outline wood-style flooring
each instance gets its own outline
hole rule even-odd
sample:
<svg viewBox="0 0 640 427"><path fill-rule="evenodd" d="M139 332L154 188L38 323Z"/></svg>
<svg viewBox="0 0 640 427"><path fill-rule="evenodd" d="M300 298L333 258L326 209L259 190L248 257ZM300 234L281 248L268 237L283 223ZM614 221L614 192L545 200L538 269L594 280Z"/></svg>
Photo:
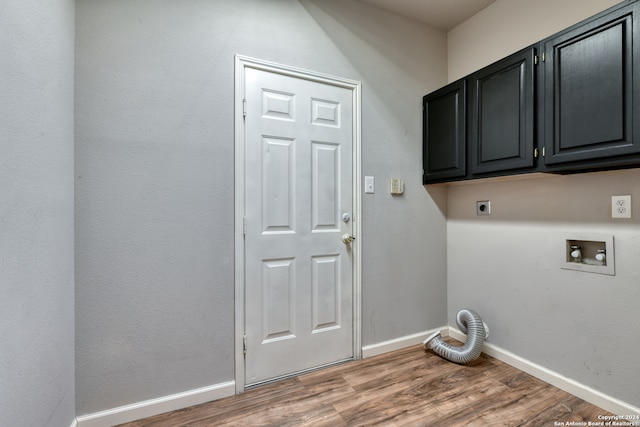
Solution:
<svg viewBox="0 0 640 427"><path fill-rule="evenodd" d="M447 361L420 346L415 346L359 361L350 362L254 388L242 394L125 424L121 427L232 426L329 426L523 426L540 427L566 425L572 421L598 421L598 416L612 414L484 354L468 365L458 365Z"/></svg>

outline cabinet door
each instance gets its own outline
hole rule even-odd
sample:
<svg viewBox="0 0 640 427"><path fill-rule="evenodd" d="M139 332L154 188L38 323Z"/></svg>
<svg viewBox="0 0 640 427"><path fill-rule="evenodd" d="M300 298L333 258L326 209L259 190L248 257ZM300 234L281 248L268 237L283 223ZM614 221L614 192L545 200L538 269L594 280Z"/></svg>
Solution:
<svg viewBox="0 0 640 427"><path fill-rule="evenodd" d="M534 167L534 101L535 47L530 47L495 63L471 75L470 80L470 97L471 101L470 126L471 174L478 174Z"/></svg>
<svg viewBox="0 0 640 427"><path fill-rule="evenodd" d="M459 80L444 87L428 95L423 98L423 166L424 170L423 183L436 182L466 176L466 80Z"/></svg>
<svg viewBox="0 0 640 427"><path fill-rule="evenodd" d="M638 3L633 3L605 15L601 15L544 42L545 61L544 66L544 130L545 164L549 165L595 159L600 159L640 152L640 120L633 121L635 109L636 118L640 112L638 102L639 72L634 72L634 64L639 58Z"/></svg>

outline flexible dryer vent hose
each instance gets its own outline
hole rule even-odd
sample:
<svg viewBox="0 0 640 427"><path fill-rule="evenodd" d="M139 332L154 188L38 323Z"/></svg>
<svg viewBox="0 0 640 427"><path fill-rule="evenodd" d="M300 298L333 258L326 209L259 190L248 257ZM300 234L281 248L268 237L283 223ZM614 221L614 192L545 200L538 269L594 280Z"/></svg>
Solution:
<svg viewBox="0 0 640 427"><path fill-rule="evenodd" d="M480 317L475 311L468 309L462 309L457 313L456 320L457 325L460 330L467 335L467 340L465 344L461 346L454 346L444 341L439 332L434 333L423 342L425 349L430 349L442 357L450 361L461 364L466 364L476 359L480 356L484 341L489 335L488 327L484 323Z"/></svg>

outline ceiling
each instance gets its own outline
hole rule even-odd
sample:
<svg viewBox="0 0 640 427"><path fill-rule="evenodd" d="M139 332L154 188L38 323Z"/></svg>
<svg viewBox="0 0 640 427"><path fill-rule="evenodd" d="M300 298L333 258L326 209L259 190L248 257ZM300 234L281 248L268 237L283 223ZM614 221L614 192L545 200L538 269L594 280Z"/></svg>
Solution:
<svg viewBox="0 0 640 427"><path fill-rule="evenodd" d="M448 31L469 18L496 1L497 0L359 0L367 3L408 18L420 21L438 29Z"/></svg>

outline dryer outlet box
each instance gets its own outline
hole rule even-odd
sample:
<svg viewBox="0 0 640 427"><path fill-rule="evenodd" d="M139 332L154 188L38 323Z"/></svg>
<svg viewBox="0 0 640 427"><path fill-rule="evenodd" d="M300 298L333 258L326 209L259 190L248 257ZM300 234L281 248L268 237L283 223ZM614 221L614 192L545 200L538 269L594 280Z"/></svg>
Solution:
<svg viewBox="0 0 640 427"><path fill-rule="evenodd" d="M476 204L476 214L479 216L486 216L491 214L491 205L490 201L477 201Z"/></svg>

